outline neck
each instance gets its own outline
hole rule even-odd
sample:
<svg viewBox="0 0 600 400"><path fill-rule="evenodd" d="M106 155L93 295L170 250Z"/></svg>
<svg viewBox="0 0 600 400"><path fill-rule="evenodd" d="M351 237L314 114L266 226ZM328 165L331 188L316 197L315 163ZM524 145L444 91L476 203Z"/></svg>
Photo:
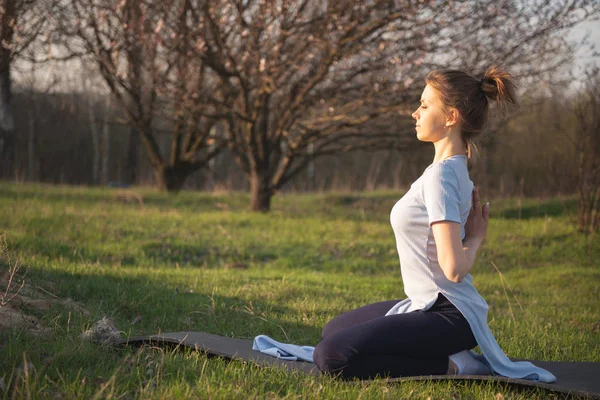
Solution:
<svg viewBox="0 0 600 400"><path fill-rule="evenodd" d="M460 133L456 134L451 134L435 142L434 141L435 152L434 163L441 161L449 157L457 155L467 155L464 143L460 137Z"/></svg>

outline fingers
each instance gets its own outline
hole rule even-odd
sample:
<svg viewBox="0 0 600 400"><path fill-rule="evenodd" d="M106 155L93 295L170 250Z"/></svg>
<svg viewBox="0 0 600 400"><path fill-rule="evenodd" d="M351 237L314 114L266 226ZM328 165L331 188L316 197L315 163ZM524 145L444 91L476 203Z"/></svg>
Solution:
<svg viewBox="0 0 600 400"><path fill-rule="evenodd" d="M489 215L490 204L488 201L483 207L482 213L484 220L488 221Z"/></svg>
<svg viewBox="0 0 600 400"><path fill-rule="evenodd" d="M472 201L472 208L475 209L479 210L481 207L481 205L478 190L477 186L473 188Z"/></svg>

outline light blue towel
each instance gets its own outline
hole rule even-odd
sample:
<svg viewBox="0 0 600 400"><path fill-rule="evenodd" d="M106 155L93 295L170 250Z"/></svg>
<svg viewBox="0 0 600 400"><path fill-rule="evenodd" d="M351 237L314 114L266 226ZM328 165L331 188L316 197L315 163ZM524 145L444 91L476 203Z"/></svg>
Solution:
<svg viewBox="0 0 600 400"><path fill-rule="evenodd" d="M280 343L265 335L259 335L254 338L254 340L252 349L268 355L276 357L283 360L292 361L300 361L313 362L313 357L314 347L308 346L302 346L291 344Z"/></svg>

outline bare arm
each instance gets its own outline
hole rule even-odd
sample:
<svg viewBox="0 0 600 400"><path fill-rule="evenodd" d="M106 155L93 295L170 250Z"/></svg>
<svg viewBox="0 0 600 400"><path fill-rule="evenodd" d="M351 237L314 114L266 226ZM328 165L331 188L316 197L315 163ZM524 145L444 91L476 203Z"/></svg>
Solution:
<svg viewBox="0 0 600 400"><path fill-rule="evenodd" d="M486 235L489 215L489 203L481 207L478 193L476 187L473 192L472 207L467 221L465 225L465 239L461 242L461 233L460 224L450 221L441 221L432 224L432 228L433 234L436 244L438 256L438 261L446 277L451 281L456 283L461 282L470 271L475 262L476 254Z"/></svg>

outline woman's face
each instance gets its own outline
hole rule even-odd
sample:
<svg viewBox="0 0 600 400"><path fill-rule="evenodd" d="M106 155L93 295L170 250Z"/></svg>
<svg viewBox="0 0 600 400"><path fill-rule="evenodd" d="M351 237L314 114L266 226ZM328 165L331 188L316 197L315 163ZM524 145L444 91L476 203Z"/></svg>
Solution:
<svg viewBox="0 0 600 400"><path fill-rule="evenodd" d="M421 106L411 115L416 121L416 126L417 138L422 141L431 142L435 142L445 137L446 133L445 130L447 117L437 91L427 84L421 96Z"/></svg>

